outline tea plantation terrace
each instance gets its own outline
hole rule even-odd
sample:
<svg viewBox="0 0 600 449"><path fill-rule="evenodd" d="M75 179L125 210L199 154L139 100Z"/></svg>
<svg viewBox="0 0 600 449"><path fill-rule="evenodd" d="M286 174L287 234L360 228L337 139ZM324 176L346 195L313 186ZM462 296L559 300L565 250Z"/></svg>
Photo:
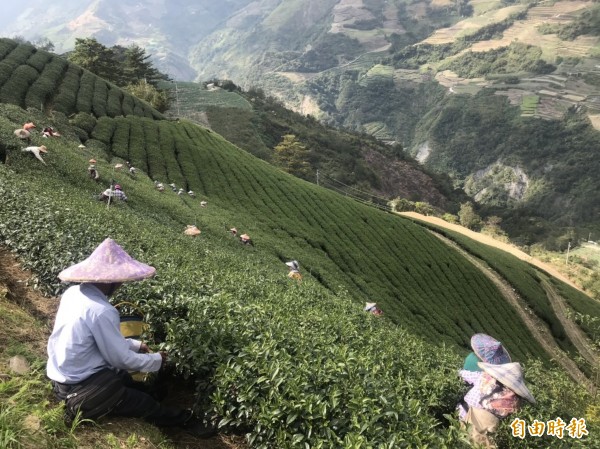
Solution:
<svg viewBox="0 0 600 449"><path fill-rule="evenodd" d="M455 374L473 333L486 332L501 340L514 358L526 365L526 376L539 406L525 409L523 416L583 416L590 398L559 371L494 285L460 254L416 224L354 202L335 193L287 175L225 141L222 137L191 123L167 121L145 104L114 116L91 100L91 110L83 107L86 89L78 89L69 112L51 108L62 91L60 76L48 81L43 111L26 106L29 91L46 79L48 65L30 66L29 59L43 52L31 50L25 57L27 46L11 46L5 42L0 70L7 59L13 72L24 65L34 69L18 96L2 97L12 76L0 83L0 159L8 163L0 164L0 241L17 253L36 275L35 284L53 295L64 290L55 277L61 269L86 257L108 235L136 258L157 267L157 278L125 288L114 300L134 300L145 312L155 340L170 352L180 374L198 379L196 405L219 416L223 429L243 429L253 447L291 447L300 443L325 447L465 447L454 424L443 416L452 412L463 389ZM46 166L19 151L23 145L12 132L28 121L57 128L63 137L49 140L33 133L33 145L47 145ZM129 201L108 207L92 198L115 179L127 193ZM304 268L304 281L299 284L286 278L285 260L297 259ZM155 190L153 179L195 191L196 197ZM234 226L252 236L256 247L241 246L228 230ZM376 300L386 315L381 319L361 312L365 301ZM559 322L533 287L531 301L538 301L545 320ZM129 160L139 170L135 177L113 170L114 165ZM88 159L95 158L101 178L99 185L87 176ZM203 231L196 239L184 235L183 230L192 223ZM573 348L558 329L555 335L567 351ZM63 81L73 66L67 63L63 70ZM536 272L527 272L535 284ZM507 447L517 443L507 437Z"/></svg>

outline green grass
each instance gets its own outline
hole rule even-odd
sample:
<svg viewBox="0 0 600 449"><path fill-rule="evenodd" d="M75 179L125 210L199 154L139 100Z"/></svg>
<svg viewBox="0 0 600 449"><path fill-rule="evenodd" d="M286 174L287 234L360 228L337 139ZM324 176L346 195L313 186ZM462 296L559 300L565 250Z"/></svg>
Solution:
<svg viewBox="0 0 600 449"><path fill-rule="evenodd" d="M538 95L525 95L522 100L521 109L524 114L533 115L536 113L540 98Z"/></svg>
<svg viewBox="0 0 600 449"><path fill-rule="evenodd" d="M185 112L193 110L200 104L208 107L213 106L229 108L237 108L245 110L252 110L251 104L239 94L220 89L218 90L211 90L201 89L199 84L190 82L177 82L177 89L179 101L179 105L182 115L185 116ZM175 97L175 83L161 83L161 88L172 90L171 94ZM176 105L172 107L175 109Z"/></svg>

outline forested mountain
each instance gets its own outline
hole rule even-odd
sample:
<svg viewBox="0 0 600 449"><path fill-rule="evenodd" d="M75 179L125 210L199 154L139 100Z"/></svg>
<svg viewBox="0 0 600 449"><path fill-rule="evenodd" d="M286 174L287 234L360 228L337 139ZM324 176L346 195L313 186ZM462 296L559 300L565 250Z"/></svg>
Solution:
<svg viewBox="0 0 600 449"><path fill-rule="evenodd" d="M30 0L9 21L0 22L0 32L9 35L20 34L31 40L40 35L55 40L59 51L72 45L74 36L93 35L106 44L137 42L159 59L159 67L178 79L229 78L246 90L256 86L298 111L330 124L370 134L385 142L397 143L428 168L447 174L478 204L482 215L499 215L509 235L525 245L541 241L556 249L565 249L569 240L598 231L600 209L595 192L600 189L597 162L600 120L600 6L592 1L527 2L467 0L463 1L425 0L408 3L398 0L245 0L221 2L194 1L130 3L101 0L82 2L59 1L42 9L41 2ZM37 19L38 8L45 12Z"/></svg>

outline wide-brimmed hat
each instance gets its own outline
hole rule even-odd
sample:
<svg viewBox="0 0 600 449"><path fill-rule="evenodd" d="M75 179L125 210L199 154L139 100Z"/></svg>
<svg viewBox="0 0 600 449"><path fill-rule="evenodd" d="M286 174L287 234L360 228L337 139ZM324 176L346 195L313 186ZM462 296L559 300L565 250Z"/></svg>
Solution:
<svg viewBox="0 0 600 449"><path fill-rule="evenodd" d="M485 372L518 395L524 398L528 401L533 404L536 402L533 396L525 384L521 365L517 362L501 364L492 364L481 362L477 364Z"/></svg>
<svg viewBox="0 0 600 449"><path fill-rule="evenodd" d="M463 370L475 372L482 372L481 368L479 368L478 363L480 360L474 352L470 352L466 358L465 358L463 366Z"/></svg>
<svg viewBox="0 0 600 449"><path fill-rule="evenodd" d="M192 236L200 235L201 233L201 231L194 225L187 225L186 229L184 230L184 234Z"/></svg>
<svg viewBox="0 0 600 449"><path fill-rule="evenodd" d="M18 129L14 131L14 135L21 139L26 139L30 137L31 135L32 134L28 131L24 129Z"/></svg>
<svg viewBox="0 0 600 449"><path fill-rule="evenodd" d="M94 159L90 159L89 162L89 163L94 164L98 162Z"/></svg>
<svg viewBox="0 0 600 449"><path fill-rule="evenodd" d="M119 164L121 163L117 164L114 166L115 169L119 169L123 167L123 164Z"/></svg>
<svg viewBox="0 0 600 449"><path fill-rule="evenodd" d="M493 364L502 364L511 362L510 356L499 341L486 334L479 333L472 336L471 341L471 346L474 352L481 361Z"/></svg>
<svg viewBox="0 0 600 449"><path fill-rule="evenodd" d="M127 254L114 240L107 238L99 245L87 259L62 271L58 276L63 282L118 283L141 280L153 276L157 270L153 267L137 261Z"/></svg>
<svg viewBox="0 0 600 449"><path fill-rule="evenodd" d="M299 263L295 260L291 260L293 261L286 262L285 265L286 265L290 268L294 269L295 270L299 270Z"/></svg>
<svg viewBox="0 0 600 449"><path fill-rule="evenodd" d="M81 144L77 147L80 149L84 149L87 147L85 145Z"/></svg>
<svg viewBox="0 0 600 449"><path fill-rule="evenodd" d="M375 309L376 303L367 302L365 305L364 311L371 311L374 307Z"/></svg>
<svg viewBox="0 0 600 449"><path fill-rule="evenodd" d="M39 150L44 153L47 153L47 147L43 145L39 147Z"/></svg>

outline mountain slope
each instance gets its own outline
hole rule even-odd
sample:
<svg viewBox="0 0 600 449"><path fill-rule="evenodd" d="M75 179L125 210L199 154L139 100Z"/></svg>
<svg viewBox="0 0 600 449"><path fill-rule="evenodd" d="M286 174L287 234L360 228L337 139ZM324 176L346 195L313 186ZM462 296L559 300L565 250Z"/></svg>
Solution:
<svg viewBox="0 0 600 449"><path fill-rule="evenodd" d="M81 164L89 156L100 161L99 170L105 183L117 174L105 164L116 158L130 161L151 179L173 184L219 203L219 224L213 223L213 232L221 233L233 226L243 226L258 241L265 242L271 257L280 260L299 258L313 277L327 289L337 292L341 286L352 292L357 302L375 300L386 308L389 318L433 341L447 341L460 347L480 325L496 327L506 344L532 339L515 325L520 320L514 311L509 311L502 324L488 311L503 308L504 300L490 281L481 276L473 266L458 255L446 250L440 242L414 225L283 173L232 145L216 134L187 122L160 120L160 116L142 118L132 115L126 117L92 116L79 111L69 122L63 115L55 115L50 122L68 138L76 137L86 145L85 156L80 156ZM554 313L548 308L545 293L538 289L530 298L536 309L554 329L554 336L567 351L573 349ZM10 131L11 122L16 127L15 119L6 114L5 135L9 137L0 146L8 160L18 155L19 141ZM529 350L520 349L522 355L530 353L546 359L545 351L533 344ZM80 90L73 107L86 106L87 90ZM433 320L428 319L441 304L455 304ZM29 55L30 46L18 46L8 53ZM204 214L184 200L193 213L195 221ZM52 73L43 68L38 81L43 82ZM90 74L92 85L100 85L103 81ZM15 91L28 98L36 83L29 90ZM98 105L92 96L92 110L99 110ZM474 280L465 284L455 283L457 279ZM97 189L95 183L89 182L86 189ZM72 169L68 165L62 169L68 175ZM16 73L30 65L17 66ZM523 289L536 291L535 285ZM51 58L46 67L54 65ZM20 114L24 123L28 118Z"/></svg>
<svg viewBox="0 0 600 449"><path fill-rule="evenodd" d="M528 364L534 383L532 387L545 416L582 416L589 398L552 370L549 358L491 282L460 254L415 224L368 207L278 171L209 131L191 123L136 117L88 117L91 129L84 149L79 149L80 136L71 123L82 123L81 112L70 121L60 113L52 116L2 103L0 107L0 132L8 154L0 168L0 193L5 201L0 211L0 237L38 276L34 283L49 291L61 291L56 275L64 267L82 259L106 236L114 237L131 255L157 267L158 275L152 281L128 285L115 300L132 299L141 305L152 325L155 338L167 346L180 373L198 379L197 407L216 414L224 427L247 429L252 446L287 447L299 441L333 447L387 444L393 447L399 437L411 445L464 447L457 429L442 416L453 411L461 387L454 374L460 360L456 351L464 351L473 332L486 331L501 339L516 360L542 359ZM569 352L570 340L559 334L560 324L546 307L546 296L537 294L539 274L495 254L498 266L517 273L541 316L552 322L553 337ZM19 150L20 145L11 131L27 120L51 124L63 133L61 138L45 139L34 133L33 143L48 145L47 166ZM130 201L107 206L93 197L114 179L122 185ZM156 191L152 181L154 177L196 191L196 197ZM286 278L284 260L299 259L305 278L300 284ZM361 311L365 300L377 300L387 316L380 320ZM255 247L245 247L227 231L232 225L252 236ZM139 167L138 175L122 174L114 165L126 158ZM98 160L100 185L84 173L90 156ZM183 228L193 222L203 230L196 239L183 235ZM553 382L562 394L558 404L549 386ZM200 207L200 199L209 201L207 207Z"/></svg>
<svg viewBox="0 0 600 449"><path fill-rule="evenodd" d="M178 78L194 76L230 78L243 87L259 86L291 107L330 124L370 134L381 140L399 143L430 169L449 175L480 206L483 214L501 216L508 235L522 244L544 243L548 248L562 251L573 233L582 235L597 231L598 212L592 192L599 188L594 168L570 169L590 157L586 148L595 148L598 135L591 126L600 123L599 38L595 33L598 6L588 1L572 1L508 4L500 1L426 1L407 4L399 0L339 1L293 0L231 1L219 3L179 1L173 11L163 0L134 6L117 4L112 0L98 0L82 4L83 13L66 0L62 11L48 10L47 19L54 25L36 24L36 32L31 31L31 10L26 9L14 19L27 38L36 33L58 36L56 29L87 35L90 31L107 43L136 41L168 63L169 58L177 60L170 72ZM485 102L491 92L501 99L488 99L495 108L481 108L481 99L470 97L480 92ZM569 144L567 161L556 160L556 148ZM451 113L458 102L467 110L458 115ZM485 122L486 132L477 131L478 122ZM555 148L545 152L549 140ZM579 142L579 133L585 134L585 142ZM560 179L566 172L569 183ZM513 136L512 126L520 130Z"/></svg>
<svg viewBox="0 0 600 449"><path fill-rule="evenodd" d="M167 114L190 119L208 126L239 147L264 160L273 162L275 158L275 148L285 135L294 135L309 151L307 161L310 165L308 172L303 178L357 198L387 208L387 198L401 197L416 201L424 201L443 210L458 210L458 202L462 199L457 190L453 190L448 179L425 172L415 161L406 158L401 147L382 143L371 137L326 126L311 117L307 117L289 110L276 100L256 90L242 91L238 89L232 92L213 87L209 90L199 83L177 83L178 91L174 92L175 86L164 82L164 87L171 90L178 100Z"/></svg>

